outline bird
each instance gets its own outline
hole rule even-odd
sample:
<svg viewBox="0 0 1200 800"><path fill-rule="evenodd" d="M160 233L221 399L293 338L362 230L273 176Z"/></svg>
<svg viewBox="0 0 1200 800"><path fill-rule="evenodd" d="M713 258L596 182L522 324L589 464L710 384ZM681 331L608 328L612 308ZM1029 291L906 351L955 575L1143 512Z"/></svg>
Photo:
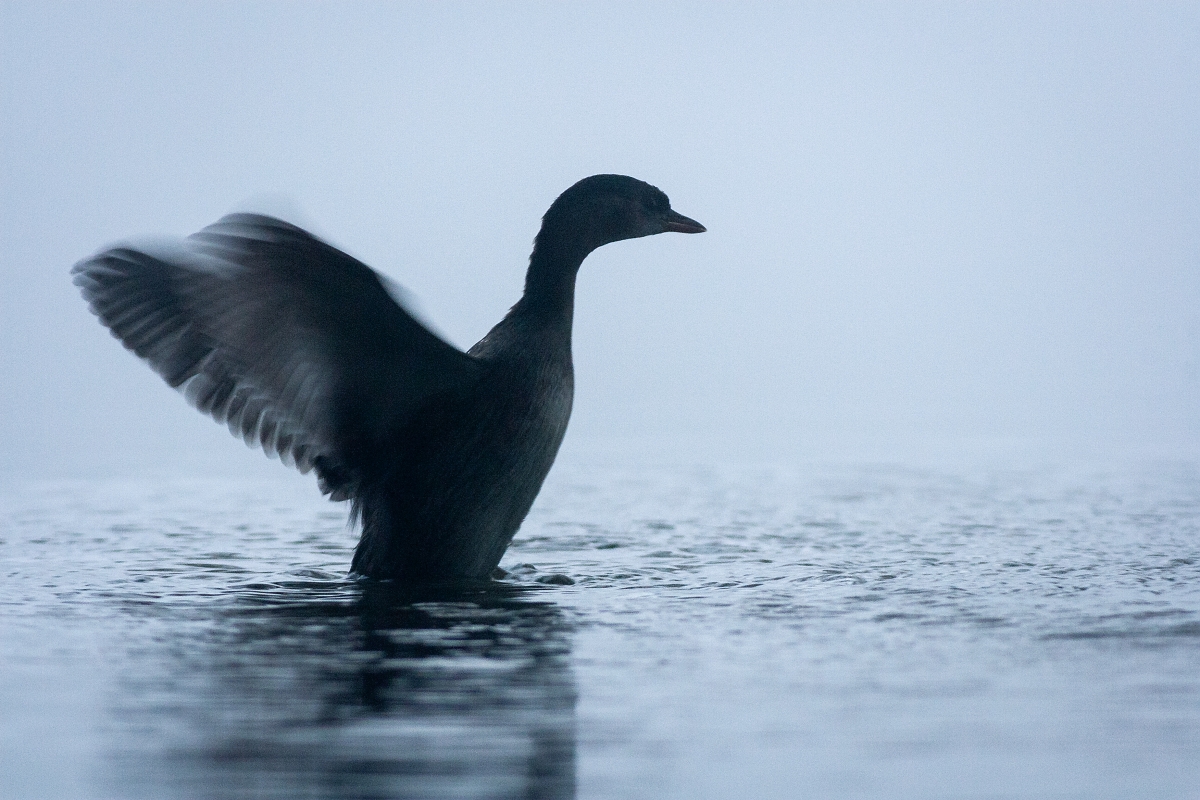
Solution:
<svg viewBox="0 0 1200 800"><path fill-rule="evenodd" d="M400 290L365 264L301 228L271 216L234 213L180 241L150 245L118 244L81 261L72 268L73 280L101 324L192 404L250 444L304 473L315 471L320 489L334 501L350 501L350 519L361 531L349 572L362 578L421 584L489 579L533 504L563 442L573 403L572 325L577 271L588 254L605 244L667 232L702 233L705 226L673 210L664 191L624 174L585 177L560 194L544 215L529 260L522 297L483 338L465 353L437 336L405 308Z"/></svg>

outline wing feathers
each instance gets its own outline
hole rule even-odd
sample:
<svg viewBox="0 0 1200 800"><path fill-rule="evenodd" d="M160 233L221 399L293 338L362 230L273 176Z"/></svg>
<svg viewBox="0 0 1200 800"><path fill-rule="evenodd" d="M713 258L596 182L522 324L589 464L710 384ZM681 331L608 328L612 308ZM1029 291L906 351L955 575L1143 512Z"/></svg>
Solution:
<svg viewBox="0 0 1200 800"><path fill-rule="evenodd" d="M317 466L323 489L338 499L350 498L370 470L417 408L441 392L468 384L478 373L478 362L433 335L396 302L372 269L293 225L268 217L237 213L189 237L180 246L149 248L117 246L81 262L73 270L76 282L94 312L125 346L144 359L196 408L228 426L232 434L305 472Z"/></svg>

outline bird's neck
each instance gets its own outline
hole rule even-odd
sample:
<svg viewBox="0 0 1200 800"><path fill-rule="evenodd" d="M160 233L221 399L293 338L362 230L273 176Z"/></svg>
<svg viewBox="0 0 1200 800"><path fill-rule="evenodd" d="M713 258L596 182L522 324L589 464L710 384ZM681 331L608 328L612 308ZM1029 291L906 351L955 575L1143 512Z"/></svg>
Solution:
<svg viewBox="0 0 1200 800"><path fill-rule="evenodd" d="M566 325L569 329L573 319L575 284L578 269L592 248L578 241L549 235L545 229L537 236L526 277L524 294L519 305L524 313L543 322Z"/></svg>

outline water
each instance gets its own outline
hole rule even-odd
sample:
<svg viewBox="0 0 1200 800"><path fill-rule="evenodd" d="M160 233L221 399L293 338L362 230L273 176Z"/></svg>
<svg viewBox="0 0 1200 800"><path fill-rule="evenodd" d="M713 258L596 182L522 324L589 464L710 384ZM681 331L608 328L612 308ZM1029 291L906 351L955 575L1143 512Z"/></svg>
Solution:
<svg viewBox="0 0 1200 800"><path fill-rule="evenodd" d="M10 483L0 498L0 796L18 798L724 798L1197 798L1200 790L1200 473L1196 466L1006 469L616 467L560 464L502 565L513 574L495 587L422 596L345 579L353 543L340 507L322 502L307 481ZM540 582L558 573L573 577L574 586Z"/></svg>

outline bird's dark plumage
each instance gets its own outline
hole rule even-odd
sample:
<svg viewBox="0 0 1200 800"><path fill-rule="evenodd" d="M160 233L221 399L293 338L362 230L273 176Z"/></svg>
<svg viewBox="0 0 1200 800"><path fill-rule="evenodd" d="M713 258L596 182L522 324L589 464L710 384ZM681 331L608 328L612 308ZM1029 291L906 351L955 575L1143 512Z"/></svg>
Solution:
<svg viewBox="0 0 1200 800"><path fill-rule="evenodd" d="M571 331L575 275L586 254L605 243L668 231L702 232L701 225L671 210L665 193L626 176L600 175L582 180L563 193L547 211L530 260L524 295L501 322L466 354L443 341L407 313L372 269L301 229L269 216L231 214L176 245L151 248L115 246L79 263L72 272L91 308L110 331L199 409L228 426L232 433L305 472L315 468L323 490L336 500L350 500L364 530L351 568L363 575L417 582L487 577L494 568L536 497L565 433L573 395Z"/></svg>

